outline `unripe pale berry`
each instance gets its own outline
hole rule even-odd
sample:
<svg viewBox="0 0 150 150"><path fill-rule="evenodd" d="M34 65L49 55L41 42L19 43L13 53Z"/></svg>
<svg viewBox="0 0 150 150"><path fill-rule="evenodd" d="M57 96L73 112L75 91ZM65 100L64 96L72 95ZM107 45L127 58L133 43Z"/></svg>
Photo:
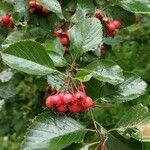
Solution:
<svg viewBox="0 0 150 150"><path fill-rule="evenodd" d="M118 20L114 20L112 23L115 25L116 29L122 28L121 27L121 22Z"/></svg>
<svg viewBox="0 0 150 150"><path fill-rule="evenodd" d="M83 103L83 107L86 108L92 108L93 106L93 100L89 97L87 96Z"/></svg>
<svg viewBox="0 0 150 150"><path fill-rule="evenodd" d="M74 113L79 113L82 109L82 107L81 106L77 104L73 104L70 108L70 111Z"/></svg>

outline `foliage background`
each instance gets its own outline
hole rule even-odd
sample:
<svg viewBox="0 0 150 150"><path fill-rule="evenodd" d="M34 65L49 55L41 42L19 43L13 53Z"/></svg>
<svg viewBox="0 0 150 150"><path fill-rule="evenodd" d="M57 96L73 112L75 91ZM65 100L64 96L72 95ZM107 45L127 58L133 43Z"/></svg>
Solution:
<svg viewBox="0 0 150 150"><path fill-rule="evenodd" d="M13 74L11 80L3 84L11 85L9 89L0 89L0 92L4 92L1 90L4 90L8 92L12 92L13 96L7 99L1 110L0 115L0 150L14 150L19 149L20 142L23 140L26 130L32 122L34 117L39 113L43 112L44 108L44 103L46 95L44 87L45 88L47 84L46 78L42 78L33 76L18 72L13 69ZM150 51L149 47L150 43L150 15L136 15L137 23L123 29L118 33L117 38L117 42L113 42L112 50L111 52L109 45L108 48L107 57L114 60L116 62L126 71L130 71L135 73L142 77L148 84L150 83ZM136 104L141 103L145 105L150 109L150 85L147 86L147 91L144 95L133 101L120 104L116 104L116 107L112 108L100 109L96 109L95 112L96 119L101 123L101 125L107 129L111 129L120 119L125 112L127 112L130 107ZM30 38L35 38L35 36L38 40L42 40L41 35L45 37L45 33L52 27L43 23L44 21L39 19L42 23L40 27L34 28L32 32L32 25L25 29L31 32ZM136 150L149 150L150 146L148 143L139 142L133 139L131 140L122 138L117 134L115 132L115 136L120 138L124 142L131 147ZM84 115L78 120L82 123L83 122L89 126L91 126L91 124L87 119L88 116ZM3 42L5 38L2 32L8 32L7 30L5 31L0 28L1 33L0 36L0 43L4 43ZM1 63L1 72L8 67ZM34 24L39 18L36 18L32 23ZM52 37L52 33L48 36ZM74 149L70 145L70 149ZM89 138L87 141L90 140L90 133ZM63 7L66 7L65 3ZM94 88L92 84L91 87ZM41 28L44 26L44 29ZM56 21L54 18L54 22ZM35 32L40 31L42 32Z"/></svg>

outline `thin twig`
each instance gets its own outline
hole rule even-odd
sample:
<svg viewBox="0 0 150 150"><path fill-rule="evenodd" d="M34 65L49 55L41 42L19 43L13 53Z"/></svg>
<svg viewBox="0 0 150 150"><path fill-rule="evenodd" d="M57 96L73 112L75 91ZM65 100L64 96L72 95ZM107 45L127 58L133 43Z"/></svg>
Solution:
<svg viewBox="0 0 150 150"><path fill-rule="evenodd" d="M102 108L112 108L113 106L101 105L94 105L95 107Z"/></svg>

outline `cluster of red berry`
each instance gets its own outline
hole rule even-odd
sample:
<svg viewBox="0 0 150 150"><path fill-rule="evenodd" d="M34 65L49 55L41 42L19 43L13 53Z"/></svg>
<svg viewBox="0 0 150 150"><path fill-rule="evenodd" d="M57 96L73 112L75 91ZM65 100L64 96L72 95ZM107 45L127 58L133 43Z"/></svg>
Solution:
<svg viewBox="0 0 150 150"><path fill-rule="evenodd" d="M105 32L106 36L109 36L114 37L116 34L116 30L121 28L121 22L118 20L114 20L106 16L105 15L102 11L98 9L97 11L96 9L95 16L95 17L105 22L106 24Z"/></svg>
<svg viewBox="0 0 150 150"><path fill-rule="evenodd" d="M83 112L87 109L89 109L93 107L94 103L92 99L82 92L80 91L76 91L78 92L72 93L66 92L58 93L54 95L50 96L47 98L45 103L46 107L51 109L55 109L60 113L64 113L68 111L72 112L73 113L79 113Z"/></svg>
<svg viewBox="0 0 150 150"><path fill-rule="evenodd" d="M59 29L55 31L55 36L59 38L60 42L64 47L68 48L70 44L70 42L68 32L65 32L61 29Z"/></svg>
<svg viewBox="0 0 150 150"><path fill-rule="evenodd" d="M5 15L1 17L0 20L1 23L3 27L14 28L15 26L15 24L13 22L13 17L10 15Z"/></svg>
<svg viewBox="0 0 150 150"><path fill-rule="evenodd" d="M49 14L49 10L48 9L44 7L40 4L37 2L35 1L37 0L30 0L29 5L30 9L29 7L29 12L32 14L38 12L43 12L41 13L46 15Z"/></svg>

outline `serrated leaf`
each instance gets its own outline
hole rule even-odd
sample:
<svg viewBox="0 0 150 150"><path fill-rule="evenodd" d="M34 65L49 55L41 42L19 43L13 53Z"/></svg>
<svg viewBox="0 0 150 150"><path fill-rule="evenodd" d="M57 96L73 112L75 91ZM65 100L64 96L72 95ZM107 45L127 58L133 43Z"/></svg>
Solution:
<svg viewBox="0 0 150 150"><path fill-rule="evenodd" d="M118 5L119 5L125 9L132 12L137 13L150 13L150 1L148 0L133 0L135 1L131 0L123 0L121 1L120 1Z"/></svg>
<svg viewBox="0 0 150 150"><path fill-rule="evenodd" d="M14 85L10 82L6 83L0 83L0 97L4 99L8 99L8 98L12 97L17 94L16 87L15 89Z"/></svg>
<svg viewBox="0 0 150 150"><path fill-rule="evenodd" d="M40 44L36 42L32 41L20 41L10 46L1 53L3 61L12 68L17 70L22 71L29 74L36 75L47 75L51 73L56 71L55 69L52 61L46 52L44 47Z"/></svg>
<svg viewBox="0 0 150 150"><path fill-rule="evenodd" d="M145 91L147 86L146 82L144 81L138 76L134 74L128 73L128 74L126 73L125 77L125 81L123 82L119 85L113 88L113 89L110 95L107 95L102 98L103 101L112 102L124 102L129 101L135 99L144 94Z"/></svg>
<svg viewBox="0 0 150 150"><path fill-rule="evenodd" d="M116 126L114 130L116 130L122 135L126 136L126 134L128 134L132 137L138 139L136 140L145 141L149 141L150 139L150 130L149 126L150 124L149 115L148 108L142 105L143 104L138 104L129 110L123 115L121 119Z"/></svg>
<svg viewBox="0 0 150 150"><path fill-rule="evenodd" d="M3 70L0 74L0 81L3 82L8 82L10 79L11 81L11 77L12 78L14 74L11 70L12 69L7 69Z"/></svg>
<svg viewBox="0 0 150 150"><path fill-rule="evenodd" d="M65 84L65 80L64 76L63 76L60 74L52 74L47 76L47 81L48 83L52 88L57 90L58 91L62 90L60 89L64 90L62 88Z"/></svg>
<svg viewBox="0 0 150 150"><path fill-rule="evenodd" d="M71 46L72 51L71 51L74 57L77 58L81 56L84 53L88 51L93 51L98 48L98 47L102 42L102 26L99 20L95 18L89 18L84 20L78 24L73 26L70 30L69 32L70 36Z"/></svg>
<svg viewBox="0 0 150 150"><path fill-rule="evenodd" d="M57 14L59 18L60 17L62 20L64 18L62 12L61 6L59 2L56 0L49 0L51 1L47 0L37 0L37 2L38 2L51 11Z"/></svg>
<svg viewBox="0 0 150 150"><path fill-rule="evenodd" d="M124 81L123 73L122 70L116 63L109 60L97 60L93 62L88 65L83 69L85 69L91 73L92 73L92 76L96 79L100 81L107 82L108 82L115 85L120 83Z"/></svg>
<svg viewBox="0 0 150 150"><path fill-rule="evenodd" d="M76 11L74 15L72 16L72 20L75 24L76 23L83 21L86 17L87 13L87 10L86 9L82 9L80 5L77 5Z"/></svg>
<svg viewBox="0 0 150 150"><path fill-rule="evenodd" d="M57 116L53 115L50 113L44 113L40 115L39 115L33 123L31 127L30 127L21 147L21 150L33 150L37 149L52 150L61 150L66 147L73 143L78 143L83 141L86 130L85 132L84 127L77 122L71 118L64 116Z"/></svg>
<svg viewBox="0 0 150 150"><path fill-rule="evenodd" d="M3 49L6 49L7 48L12 44L16 42L24 39L24 31L21 31L18 30L14 31L10 33L2 44L3 45L1 45Z"/></svg>

